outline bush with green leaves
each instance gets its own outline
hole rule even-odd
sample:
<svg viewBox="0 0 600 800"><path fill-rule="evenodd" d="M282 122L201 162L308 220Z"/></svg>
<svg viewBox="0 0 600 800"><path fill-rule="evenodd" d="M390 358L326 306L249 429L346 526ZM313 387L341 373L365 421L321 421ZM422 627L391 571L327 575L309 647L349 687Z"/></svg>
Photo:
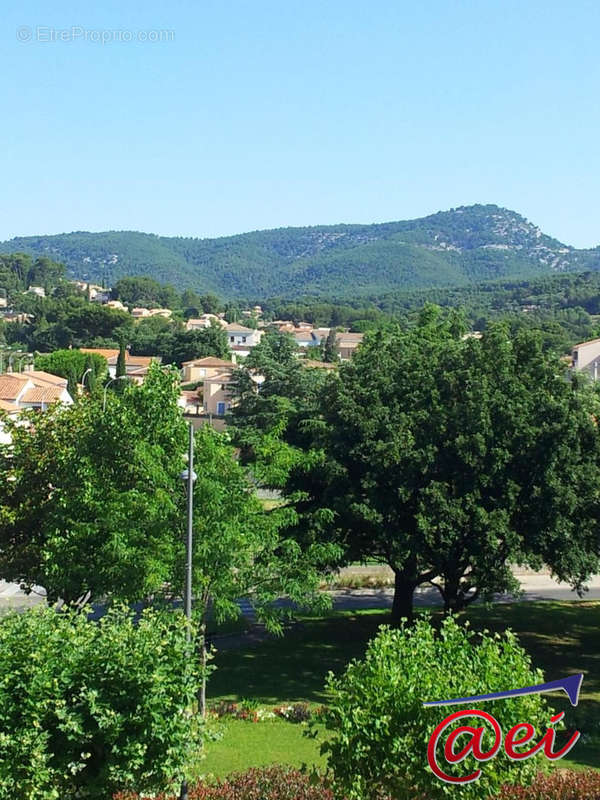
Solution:
<svg viewBox="0 0 600 800"><path fill-rule="evenodd" d="M436 726L456 709L448 706L424 707L423 702L486 694L543 683L542 671L532 668L529 657L509 630L504 635L476 634L453 617L446 617L438 630L427 618L420 618L413 627L405 625L398 629L382 628L378 636L370 642L364 659L352 661L340 677L329 674L327 684L330 700L322 718L332 735L321 747L328 757L338 790L352 800L364 800L388 794L397 799L423 797L432 800L454 796L459 792L462 799L485 798L498 792L503 784L527 785L544 766L543 756L538 755L524 761L511 761L501 747L496 757L480 765L470 753L463 762L452 766L445 763L438 744L438 758L448 775L468 775L480 766L483 772L477 781L460 785L446 783L434 775L427 762L428 742ZM536 694L457 707L461 710L475 708L485 710L497 719L504 734L517 723L525 721L534 725L538 741L549 726L551 711L543 697ZM460 724L484 726L482 746L485 751L494 744L494 736L488 723L470 718ZM468 742L460 737L454 749Z"/></svg>
<svg viewBox="0 0 600 800"><path fill-rule="evenodd" d="M98 622L89 621L83 613L38 608L24 613L11 613L0 621L0 800L69 800L73 798L105 800L117 791L132 788L146 792L160 792L182 777L184 767L198 748L201 729L197 719L189 714L198 686L198 668L186 661L185 621L182 613L145 610L138 620L125 608L111 610Z"/></svg>

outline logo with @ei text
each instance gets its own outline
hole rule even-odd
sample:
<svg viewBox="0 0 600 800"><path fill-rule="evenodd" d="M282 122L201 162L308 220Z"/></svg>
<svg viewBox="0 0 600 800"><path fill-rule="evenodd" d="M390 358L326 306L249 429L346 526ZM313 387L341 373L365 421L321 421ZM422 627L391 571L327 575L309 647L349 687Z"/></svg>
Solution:
<svg viewBox="0 0 600 800"><path fill-rule="evenodd" d="M440 763L440 755L449 764L459 764L470 754L479 762L489 761L497 755L504 741L504 750L509 759L516 761L526 760L541 751L549 760L556 761L570 752L580 737L580 732L575 731L564 746L555 751L555 730L549 727L540 740L525 750L515 750L531 743L536 734L534 726L527 722L520 722L513 726L504 737L499 722L489 713L475 708L453 712L437 725L429 740L427 752L428 764L434 774L441 780L451 784L466 784L478 780L482 773L480 767L465 776L454 776L446 773ZM578 674L555 681L508 691L446 700L424 702L424 706L458 705L561 690L567 694L572 706L577 706L583 674ZM461 725L450 732L444 740L447 729L458 721L477 718L489 724L493 735L493 745L485 751L482 743L486 725ZM564 711L550 717L550 725L560 722L564 716ZM461 750L454 749L459 737L463 737L460 742Z"/></svg>

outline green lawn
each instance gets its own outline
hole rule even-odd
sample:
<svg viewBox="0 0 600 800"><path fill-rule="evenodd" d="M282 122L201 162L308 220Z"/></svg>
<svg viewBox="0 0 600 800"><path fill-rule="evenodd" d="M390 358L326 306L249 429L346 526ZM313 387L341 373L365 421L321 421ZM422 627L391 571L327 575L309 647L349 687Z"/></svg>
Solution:
<svg viewBox="0 0 600 800"><path fill-rule="evenodd" d="M297 701L319 704L327 701L323 687L327 671L341 672L350 658L362 656L368 641L388 619L387 612L367 611L355 613L349 612L316 619L305 618L282 639L272 640L248 649L217 653L215 660L218 670L211 676L208 689L209 703L221 699L240 700L250 698L265 706ZM534 663L543 669L549 680L579 672L585 673L579 706L574 710L557 695L552 696L552 706L566 709L569 725L582 730L584 736L571 753L572 761L560 761L561 766L600 768L600 602L559 603L555 602L500 604L490 609L479 607L470 610L467 615L474 627L500 631L510 626L518 633L521 643L531 653ZM317 742L303 737L304 726L280 720L254 723L230 719L225 725L225 736L222 741L210 745L201 771L223 775L233 770L277 761L292 764L321 763Z"/></svg>
<svg viewBox="0 0 600 800"><path fill-rule="evenodd" d="M234 719L220 721L216 729L223 734L223 739L209 744L207 758L200 763L200 773L222 777L234 771L241 771L250 766L261 766L276 763L284 763L299 767L304 764L325 767L325 758L319 755L319 744L314 740L305 736L306 725L293 723L280 719L264 721L257 723Z"/></svg>

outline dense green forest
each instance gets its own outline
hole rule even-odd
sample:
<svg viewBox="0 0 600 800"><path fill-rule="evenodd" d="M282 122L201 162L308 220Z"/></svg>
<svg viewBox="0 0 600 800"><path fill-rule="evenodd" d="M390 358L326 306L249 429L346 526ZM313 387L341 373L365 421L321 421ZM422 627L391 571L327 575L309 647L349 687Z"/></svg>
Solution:
<svg viewBox="0 0 600 800"><path fill-rule="evenodd" d="M379 224L320 226L259 231L215 239L164 237L136 232L75 233L14 239L0 244L0 252L22 251L35 256L45 256L64 263L72 276L112 285L123 276L142 275L182 288L215 293L227 299L252 298L259 301L274 296L301 297L307 294L340 300L411 289L470 285L480 281L600 269L600 248L578 251L544 234L517 213L491 205L475 205L438 213L420 219Z"/></svg>

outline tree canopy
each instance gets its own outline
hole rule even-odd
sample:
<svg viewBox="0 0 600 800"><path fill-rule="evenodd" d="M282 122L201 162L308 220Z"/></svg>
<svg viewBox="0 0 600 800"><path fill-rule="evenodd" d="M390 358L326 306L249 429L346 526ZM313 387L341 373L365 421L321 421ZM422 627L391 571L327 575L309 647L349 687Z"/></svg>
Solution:
<svg viewBox="0 0 600 800"><path fill-rule="evenodd" d="M162 589L163 583L170 580L182 545L176 531L180 530L183 501L179 478L185 450L185 425L177 406L177 375L152 367L143 386L128 385L123 393L109 393L105 412L99 395L84 396L79 404L70 407L52 406L42 415L30 412L30 426L5 421L13 445L0 447L0 572L5 579L46 588L50 602L58 597L71 602L89 591L95 598L106 596L136 601Z"/></svg>
<svg viewBox="0 0 600 800"><path fill-rule="evenodd" d="M460 608L474 599L514 587L510 563L548 564L558 577L580 587L598 565L598 515L600 455L597 423L598 403L594 390L578 380L568 383L560 363L543 353L539 336L523 331L513 338L502 324L491 328L482 339L462 338L461 320L444 318L432 307L425 310L417 327L370 334L351 362L340 367L338 380L331 380L312 427L313 439L308 458L296 460L285 487L285 495L296 502L301 521L298 536L336 541L344 547L347 560L375 558L393 568L395 579L394 620L411 616L414 589L427 581L438 587L447 609Z"/></svg>

